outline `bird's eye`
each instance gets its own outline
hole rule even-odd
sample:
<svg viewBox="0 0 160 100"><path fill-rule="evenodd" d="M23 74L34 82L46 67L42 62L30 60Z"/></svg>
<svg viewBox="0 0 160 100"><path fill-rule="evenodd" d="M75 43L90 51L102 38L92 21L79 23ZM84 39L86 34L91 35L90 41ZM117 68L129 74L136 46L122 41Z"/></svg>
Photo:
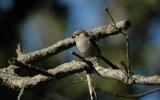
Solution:
<svg viewBox="0 0 160 100"><path fill-rule="evenodd" d="M77 33L77 36L81 35L79 34L81 33Z"/></svg>

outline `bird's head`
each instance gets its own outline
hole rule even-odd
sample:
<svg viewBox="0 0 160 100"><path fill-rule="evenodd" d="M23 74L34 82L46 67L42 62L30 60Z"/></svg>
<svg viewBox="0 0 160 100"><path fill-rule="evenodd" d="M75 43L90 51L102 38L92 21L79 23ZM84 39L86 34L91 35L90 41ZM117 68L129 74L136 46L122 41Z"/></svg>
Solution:
<svg viewBox="0 0 160 100"><path fill-rule="evenodd" d="M86 37L90 36L89 35L88 32L87 32L83 30L79 30L81 31L76 31L72 34L72 38L81 37L81 36Z"/></svg>

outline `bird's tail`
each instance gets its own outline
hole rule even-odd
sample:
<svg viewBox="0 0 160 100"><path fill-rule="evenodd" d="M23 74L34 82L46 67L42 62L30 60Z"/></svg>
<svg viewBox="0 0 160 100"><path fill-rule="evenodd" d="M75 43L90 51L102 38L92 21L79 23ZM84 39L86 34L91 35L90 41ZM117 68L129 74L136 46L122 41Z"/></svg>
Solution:
<svg viewBox="0 0 160 100"><path fill-rule="evenodd" d="M105 57L101 56L100 57L101 59L110 66L114 69L119 69L117 66L107 59Z"/></svg>

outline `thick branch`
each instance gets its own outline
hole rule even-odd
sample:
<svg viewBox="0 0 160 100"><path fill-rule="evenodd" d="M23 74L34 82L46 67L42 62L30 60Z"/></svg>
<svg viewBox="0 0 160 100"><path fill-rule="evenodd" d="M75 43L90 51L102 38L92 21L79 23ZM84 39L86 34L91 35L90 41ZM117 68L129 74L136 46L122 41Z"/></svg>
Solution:
<svg viewBox="0 0 160 100"><path fill-rule="evenodd" d="M153 76L147 76L137 75L133 75L129 77L128 77L126 72L122 70L118 70L108 69L102 67L98 65L95 66L95 67L97 74L104 78L112 79L120 81L123 83L128 84L140 84L151 85L155 84L153 85L160 85L160 76L155 75Z"/></svg>
<svg viewBox="0 0 160 100"><path fill-rule="evenodd" d="M14 89L15 88L21 88L31 86L37 85L39 83L51 80L62 78L72 74L77 73L84 71L87 67L87 64L83 62L72 61L69 63L65 63L59 66L58 66L55 68L48 70L49 73L52 73L53 76L56 76L54 77L49 77L41 75L36 75L32 77L24 77L18 76L18 75L14 73L14 70L18 67L14 65L11 65L7 68L0 69L0 81L1 83L10 87Z"/></svg>
<svg viewBox="0 0 160 100"><path fill-rule="evenodd" d="M25 63L36 63L36 62L49 57L53 55L57 54L75 45L75 43L74 39L70 38L67 38L67 39L60 41L53 45L49 47L29 53L25 54L26 53L19 53L17 59L19 61ZM91 36L96 40L107 37L108 36L117 34L122 30L127 30L130 26L130 22L128 21L119 21L121 22L117 22L116 24L118 28L119 29L117 29L111 25L98 27L99 28L95 28L90 31L88 31Z"/></svg>
<svg viewBox="0 0 160 100"><path fill-rule="evenodd" d="M36 75L32 77L23 77L17 76L14 72L16 66L10 65L8 68L0 69L0 77L1 83L7 85L12 88L21 88L30 86L34 86L40 83L52 80L61 78L66 77L73 74L85 71L85 70L89 69L88 65L85 63L81 61L76 61L74 60L68 63L65 63L52 69L51 69L47 71L51 73L56 77L49 77L41 75ZM121 83L130 84L151 84L156 85L154 84L160 85L160 76L148 76L136 75L132 75L132 76L128 78L125 71L119 70L114 70L109 68L105 68L100 66L99 65L96 61L92 61L93 65L93 66L95 69L96 73L104 78L117 80L123 82Z"/></svg>

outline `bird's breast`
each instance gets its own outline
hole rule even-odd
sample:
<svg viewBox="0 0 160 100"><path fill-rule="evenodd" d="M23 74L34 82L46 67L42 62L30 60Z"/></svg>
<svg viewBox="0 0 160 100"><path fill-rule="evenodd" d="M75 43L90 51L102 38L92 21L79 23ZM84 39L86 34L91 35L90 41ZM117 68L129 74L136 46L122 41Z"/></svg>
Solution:
<svg viewBox="0 0 160 100"><path fill-rule="evenodd" d="M88 38L82 38L77 40L76 41L76 45L78 49L82 54L82 55L87 57L91 56L92 57L97 55L97 51L95 47L94 48L91 42Z"/></svg>

